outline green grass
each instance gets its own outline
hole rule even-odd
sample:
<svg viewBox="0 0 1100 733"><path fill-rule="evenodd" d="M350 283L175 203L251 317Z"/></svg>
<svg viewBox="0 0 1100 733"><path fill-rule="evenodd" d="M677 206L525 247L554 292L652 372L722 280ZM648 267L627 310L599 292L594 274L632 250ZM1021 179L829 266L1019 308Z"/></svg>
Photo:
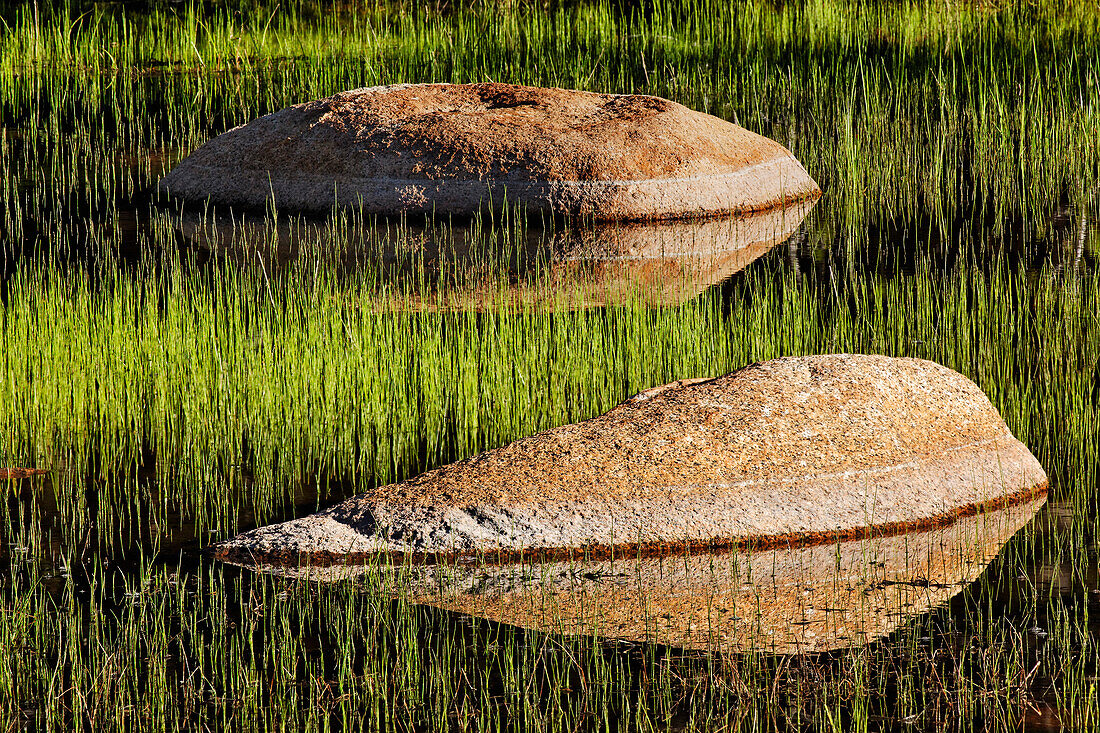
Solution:
<svg viewBox="0 0 1100 733"><path fill-rule="evenodd" d="M1096 17L1086 4L1007 5L1001 10L921 3L867 7L829 2L782 6L687 2L647 4L634 8L591 2L527 13L522 5L480 5L439 14L429 6L348 6L341 12L312 12L294 5L199 14L175 7L145 15L125 15L112 5L37 14L32 7L14 11L0 43L0 81L16 147L30 149L5 165L15 177L34 182L27 196L39 205L57 200L52 186L61 184L73 205L102 209L217 132L285 106L350 88L402 81L501 81L656 94L726 117L787 144L830 194L830 227L856 226L866 215L906 216L918 207L945 222L977 203L998 218L1040 212L1061 196L1075 200L1097 184L1099 124L1095 98L1100 75ZM55 175L33 175L43 167Z"/></svg>
<svg viewBox="0 0 1100 733"><path fill-rule="evenodd" d="M1094 536L1097 517L1091 502L1100 443L1094 393L1100 350L1100 279L1089 273L1011 268L1003 256L942 271L925 258L914 273L830 281L796 276L770 256L722 297L716 291L678 307L412 313L368 308L377 281L317 268L313 263L268 273L228 261L187 276L177 264L157 274L109 267L98 278L49 270L15 277L5 309L5 422L27 427L12 434L9 454L59 468L52 485L38 479L17 505L25 513L56 501L63 517L16 518L9 513L9 534L23 527L29 554L12 554L13 580L7 591L10 647L36 649L10 672L13 701L99 706L98 716L120 721L127 711L170 728L183 712L277 727L282 719L319 721L365 714L372 721L417 719L429 728L445 727L448 714L494 716L503 695L532 727L599 723L594 711L628 717L636 694L653 722L684 714L706 728L717 721L777 725L789 716L826 729L834 716L853 716L851 686L888 685L890 694L859 714L903 718L935 702L934 720L974 719L978 714L1010 726L1025 709L1025 695L1043 691L1001 685L1030 670L1032 654L1061 697L1073 695L1067 714L1096 715L1088 681L1097 663L1087 614L1090 580L1073 578L1068 599L1043 587L1042 569L1032 578L1039 585L1015 598L1003 587L1018 584L1013 573L1054 566L1063 556L1072 573L1087 574L1096 560L1082 549ZM979 382L1051 473L1056 499L1076 510L1072 525L1038 546L1025 537L995 573L969 594L956 622L979 644L958 643L953 635L931 647L920 639L943 632L942 619L920 621L889 644L843 654L797 671L806 698L775 700L774 681L792 674L771 660L713 669L718 662L610 656L591 640L515 635L486 625L487 637L464 643L458 620L402 604L391 610L383 593L349 583L328 589L290 583L298 607L262 600L284 590L288 583L265 578L225 581L219 569L174 567L171 538L181 516L196 524L182 533L214 538L232 535L243 510L247 521L267 522L312 493L347 492L603 411L639 388L787 354L852 351L933 357ZM77 553L91 601L73 598L80 615L47 610L80 585L69 581L48 595L24 558L58 559L72 566ZM141 590L135 601L121 595L103 561L120 556L140 570L127 573ZM223 627L218 604L246 604L264 610L246 626ZM91 716L90 707L52 711L31 704L42 723ZM505 681L457 683L477 678L486 646ZM213 665L194 678L194 687L177 688L182 665ZM1036 650L1025 631L1038 622L1051 636ZM329 653L354 657L351 667L333 667L322 658ZM599 683L555 682L562 674L593 676ZM948 679L934 677L949 654L955 664ZM527 685L533 674L547 675L535 695ZM345 636L345 618L367 628ZM66 670L58 681L47 676L55 668Z"/></svg>
<svg viewBox="0 0 1100 733"><path fill-rule="evenodd" d="M944 273L923 262L913 275L796 282L771 258L742 276L728 296L714 290L679 306L626 305L585 309L571 308L565 293L559 306L432 312L403 309L401 294L379 300L376 271L349 274L310 260L276 271L256 262L227 260L190 271L178 262L132 271L110 264L96 274L51 266L21 270L12 277L0 327L6 349L0 393L0 421L13 427L4 450L11 459L37 465L94 466L97 478L131 474L145 462L160 477L175 476L190 488L178 499L187 516L217 516L214 526L227 530L223 492L215 488L222 476L241 469L252 478L253 501L268 507L290 482L337 482L342 490L366 487L487 449L543 429L600 414L641 389L686 377L722 374L743 365L789 354L863 352L934 359L974 379L1055 476L1065 466L1091 467L1097 458L1090 390L1100 362L1100 282L1092 277L1008 267L1003 254L991 263L961 263ZM210 494L194 490L204 476L216 479Z"/></svg>
<svg viewBox="0 0 1100 733"><path fill-rule="evenodd" d="M912 718L921 729L1016 729L1032 707L1056 709L1068 725L1097 720L1097 468L1100 464L1100 283L1097 217L1100 12L1084 4L973 7L926 3L861 6L831 1L798 5L695 3L427 6L343 6L333 13L294 4L259 8L167 6L129 15L110 5L10 10L0 35L0 231L5 277L0 305L0 448L4 464L49 466L53 475L9 484L0 519L0 723L5 728L194 729L195 724L270 729L884 729ZM721 373L779 355L844 351L924 357L957 369L977 382L1050 473L1056 508L1015 539L987 574L946 609L915 620L886 642L821 658L710 657L511 629L411 605L369 582L325 586L238 573L194 557L196 548L250 526L307 512L320 503L606 410L636 391L681 378ZM410 249L418 233L393 224L347 261L360 221L349 213L307 225L280 214L288 228L314 226L294 262L241 249L214 256L190 244L190 223L214 218L157 201L150 188L167 167L212 135L271 110L348 88L397 81L478 81L493 80L660 94L731 119L788 144L827 191L790 248L779 247L726 284L680 304L654 306L643 291L609 307L582 308L576 292L522 304L511 299L513 280L536 289L549 281L549 262L517 260L533 222L476 222L469 235L492 253L481 259L431 264ZM446 295L484 288L481 309L462 310ZM380 261L387 246L406 253L399 267Z"/></svg>

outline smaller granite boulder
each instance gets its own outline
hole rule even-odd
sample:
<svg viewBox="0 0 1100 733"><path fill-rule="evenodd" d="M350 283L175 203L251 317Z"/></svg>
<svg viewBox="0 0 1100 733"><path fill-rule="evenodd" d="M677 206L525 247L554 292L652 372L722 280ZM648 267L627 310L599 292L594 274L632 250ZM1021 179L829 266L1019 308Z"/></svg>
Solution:
<svg viewBox="0 0 1100 733"><path fill-rule="evenodd" d="M468 215L509 202L531 211L604 220L667 219L767 210L821 195L818 186L784 146L733 124L661 98L486 83L482 84L408 84L358 89L284 109L230 130L203 145L162 179L160 189L181 198L264 208L272 199L278 208L327 212L335 206L353 206L372 213Z"/></svg>

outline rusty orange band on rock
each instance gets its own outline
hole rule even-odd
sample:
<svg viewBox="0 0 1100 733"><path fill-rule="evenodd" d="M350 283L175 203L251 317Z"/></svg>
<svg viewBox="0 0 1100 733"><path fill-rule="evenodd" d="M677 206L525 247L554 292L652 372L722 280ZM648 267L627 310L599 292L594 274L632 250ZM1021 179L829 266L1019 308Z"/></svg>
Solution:
<svg viewBox="0 0 1100 733"><path fill-rule="evenodd" d="M1048 496L1049 484L1045 482L1031 488L1008 494L989 500L960 506L950 511L907 522L893 522L819 532L791 533L668 543L649 542L643 543L589 544L581 547L560 547L458 552L420 552L394 551L338 553L327 551L310 552L293 550L259 551L222 546L210 553L216 559L242 565L267 565L284 567L352 565L365 565L377 562L430 564L451 563L508 564L524 562L650 558L688 554L699 552L716 553L789 549L928 531L949 526L962 519L1021 505Z"/></svg>

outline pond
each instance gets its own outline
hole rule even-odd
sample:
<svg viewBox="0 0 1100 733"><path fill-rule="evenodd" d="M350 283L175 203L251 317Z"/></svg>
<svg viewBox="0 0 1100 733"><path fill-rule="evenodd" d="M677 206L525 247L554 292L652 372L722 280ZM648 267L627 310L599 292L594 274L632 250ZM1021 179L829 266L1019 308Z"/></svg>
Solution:
<svg viewBox="0 0 1100 733"><path fill-rule="evenodd" d="M1094 10L926 5L860 8L832 1L814 4L628 3L318 6L107 7L5 11L0 57L0 242L2 246L0 405L2 466L43 468L48 473L6 480L0 541L0 715L6 728L541 730L1043 730L1095 724L1100 600L1097 542L1100 441L1100 156L1100 51ZM213 559L209 547L244 530L313 513L350 496L560 425L587 419L654 385L719 374L777 356L844 352L924 357L963 373L981 388L1050 475L1050 502L981 516L929 532L807 548L487 567L364 567L254 573ZM322 216L184 205L156 193L157 179L211 136L286 105L357 87L400 81L501 81L656 94L733 121L787 145L825 190L814 207L738 220L612 227L511 216L463 220L385 219L345 210Z"/></svg>

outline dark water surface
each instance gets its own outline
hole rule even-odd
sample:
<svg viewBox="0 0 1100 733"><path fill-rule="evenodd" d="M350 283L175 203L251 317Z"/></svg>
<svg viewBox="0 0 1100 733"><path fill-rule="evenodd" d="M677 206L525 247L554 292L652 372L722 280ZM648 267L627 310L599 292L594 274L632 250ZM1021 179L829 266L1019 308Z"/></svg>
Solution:
<svg viewBox="0 0 1100 733"><path fill-rule="evenodd" d="M42 464L50 475L5 481L0 547L0 697L7 699L3 729L137 728L148 719L158 728L405 729L713 730L730 728L844 730L1047 729L1095 725L1100 596L1095 426L1100 384L1089 337L1058 330L1063 313L1028 300L1043 282L1076 283L1087 293L1100 277L1100 194L1071 189L1034 205L1007 206L964 187L947 199L894 202L841 189L836 172L821 164L826 195L811 211L746 221L596 228L564 223L376 221L186 208L156 196L155 180L195 143L240 121L233 74L188 72L45 81L32 73L8 79L0 109L3 166L1 300L7 309L41 273L90 282L93 294L151 282L205 297L238 276L279 313L270 282L320 266L332 268L331 281L397 288L396 310L482 314L476 326L489 334L494 311L520 310L581 311L611 323L638 307L662 314L706 302L699 312L735 321L761 300L806 292L821 320L843 334L873 332L857 290L960 282L959 292L934 302L1003 303L1045 315L1005 346L1037 357L1014 365L1009 384L982 384L1052 476L1051 501L1015 536L996 537L986 570L938 579L919 569L869 565L882 598L918 598L884 610L882 628L853 649L815 648L808 654L714 654L635 639L617 641L481 619L383 590L372 579L322 583L255 573L211 561L205 548L237 531L310 513L372 486L382 474L396 481L483 448L457 413L382 469L307 463L302 471L263 471L255 436L245 435L228 466L208 444L155 445L136 424L126 446L112 445L80 421L8 424L1 466ZM37 383L64 384L69 375L8 372L7 396L29 401ZM790 602L770 619L795 638L813 627L803 604ZM255 81L256 113L272 105L289 62ZM55 424L67 424L81 449L35 454ZM1000 352L975 347L954 365L974 375ZM891 354L948 358L938 345L912 339ZM636 378L616 374L614 398L627 398ZM60 336L35 348L64 348ZM594 402L570 409L582 417ZM74 354L72 374L85 367Z"/></svg>
<svg viewBox="0 0 1100 733"><path fill-rule="evenodd" d="M53 475L11 481L5 504L7 541L0 554L8 585L16 588L36 584L61 614L81 608L121 623L128 607L141 602L150 574L162 573L185 599L199 592L195 579L216 572L228 605L227 615L245 623L258 579L251 572L218 565L207 558L203 548L226 534L180 512L154 469L158 456L148 447L136 472L112 479L110 496L131 495L133 505L123 510L113 506L108 517L129 516L126 522L104 526L96 520L104 481L93 477L96 467L56 466ZM930 675L985 646L989 619L1012 629L1023 677L1006 683L1019 685L1023 728L1030 730L1058 729L1067 703L1060 688L1059 667L1067 650L1048 648L1052 626L1066 623L1066 608L1087 622L1078 629L1084 645L1100 636L1100 588L1094 506L1077 507L1058 491L1024 531L963 594L968 579L937 580L902 574L906 588L952 587L931 604L940 608L914 620L926 633L915 638L897 631L880 642L868 637L884 664L904 667L907 659L926 657ZM755 267L781 280L810 280L826 290L840 278L906 277L924 266L947 272L957 268L981 268L1003 254L1012 269L1090 272L1096 268L1098 231L1089 212L1058 207L1042 236L1024 236L1020 222L999 223L995 231L964 222L943 233L932 222L884 223L861 245L815 239L815 211L791 233L769 239L753 235L753 242L764 241L731 272L701 270L716 281L693 284L689 299L709 290L731 306L748 295L738 283ZM455 635L450 643L466 645L477 664L500 664L499 629L447 611L423 609L423 619L440 630L423 632L424 644L435 644L439 633ZM706 665L705 655L661 645L606 641L600 648L637 687L654 664ZM264 524L301 515L355 493L351 486L298 482L279 507L262 512ZM541 276L522 263L578 250L555 247L563 235L531 235L536 243L507 277L513 284ZM115 265L124 268L141 261L142 219L118 210L124 255ZM837 654L816 654L782 663L786 675L830 675L843 666ZM196 229L183 229L175 243L202 256L191 259L189 267L214 267L221 244L204 241ZM241 530L257 524L246 498L251 477L245 472L225 480L226 491L239 495L228 504L244 506L232 524ZM934 729L944 711L932 711L927 716L871 717L870 729ZM274 268L292 266L302 255L289 235L283 237L279 253L263 250ZM915 609L898 608L884 631L912 628L912 612L928 613L920 602ZM73 533L71 509L58 504L58 492L81 505L82 531ZM305 643L324 659L325 635L303 630ZM271 241L263 217L251 218L247 234ZM585 689L564 687L560 692L567 705L583 704ZM247 258L256 249L251 241L235 241L228 251ZM619 257L614 261L632 277L630 266L648 261ZM324 221L308 220L302 226L313 239ZM426 258L430 266L456 256L454 251ZM185 653L173 666L178 676L188 674ZM514 627L507 627L513 641L530 632ZM22 259L7 260L11 272L27 266ZM409 270L407 263L390 272L404 277ZM806 620L792 615L788 632ZM21 256L33 262L37 253L24 251ZM370 646L360 646L357 654L371 654ZM267 636L260 643L278 643L277 637ZM1097 673L1091 661L1085 678ZM611 233L595 241L614 240Z"/></svg>

